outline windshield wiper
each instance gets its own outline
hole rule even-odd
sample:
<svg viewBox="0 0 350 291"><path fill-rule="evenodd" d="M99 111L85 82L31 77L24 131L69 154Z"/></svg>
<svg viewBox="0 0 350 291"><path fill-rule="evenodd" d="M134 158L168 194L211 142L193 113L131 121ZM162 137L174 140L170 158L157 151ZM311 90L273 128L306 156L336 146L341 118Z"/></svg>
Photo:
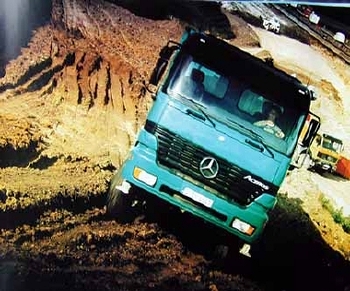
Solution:
<svg viewBox="0 0 350 291"><path fill-rule="evenodd" d="M201 112L206 119L207 120L209 121L214 128L216 128L216 124L214 122L208 115L204 110L206 107L206 106L196 101L191 98L189 98L183 95L179 94L182 97L188 101L192 104L193 104L196 109Z"/></svg>
<svg viewBox="0 0 350 291"><path fill-rule="evenodd" d="M270 154L272 158L274 158L274 154L271 150L266 144L264 141L263 137L257 133L253 130L245 127L239 123L229 118L227 118L228 121L238 126L243 129L247 132L250 133L250 137L251 137L263 145L264 149Z"/></svg>

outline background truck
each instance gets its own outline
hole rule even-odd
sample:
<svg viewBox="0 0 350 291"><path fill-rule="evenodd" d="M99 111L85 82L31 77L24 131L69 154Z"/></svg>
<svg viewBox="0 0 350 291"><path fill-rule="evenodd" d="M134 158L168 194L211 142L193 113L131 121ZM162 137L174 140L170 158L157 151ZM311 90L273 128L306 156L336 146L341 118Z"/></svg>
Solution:
<svg viewBox="0 0 350 291"><path fill-rule="evenodd" d="M160 51L160 57L149 82L157 86L152 107L134 145L125 161L112 179L107 199L107 213L118 219L128 216L137 205L147 205L150 198L163 201L165 204L200 218L211 225L241 242L243 252L248 255L250 246L259 239L269 218L269 214L276 204L276 195L288 169L302 129L308 116L312 95L308 88L297 79L276 68L269 62L265 62L213 36L187 29L179 44L171 41ZM282 114L277 122L279 128L283 131L283 135L276 136L270 131L255 125L257 121L265 118L267 105L278 107ZM319 123L315 121L306 125L306 134L300 142L305 147L309 146L318 129Z"/></svg>
<svg viewBox="0 0 350 291"><path fill-rule="evenodd" d="M299 143L294 154L291 165L298 168L302 167L308 169L312 169L324 172L329 172L331 173L336 171L338 162L342 156L341 155L344 149L343 141L328 134L319 132L312 141L310 147L306 148L302 147ZM311 120L319 117L310 115L308 119ZM305 134L305 127L302 132L301 137Z"/></svg>
<svg viewBox="0 0 350 291"><path fill-rule="evenodd" d="M311 162L310 166L315 169L318 170L330 172L335 172L337 164L340 158L344 148L343 141L330 135L325 133L318 133L315 138L310 147L309 153Z"/></svg>
<svg viewBox="0 0 350 291"><path fill-rule="evenodd" d="M263 26L266 30L271 31L277 34L280 32L280 22L278 18L274 16L274 17L267 18L267 17L260 16L261 21Z"/></svg>

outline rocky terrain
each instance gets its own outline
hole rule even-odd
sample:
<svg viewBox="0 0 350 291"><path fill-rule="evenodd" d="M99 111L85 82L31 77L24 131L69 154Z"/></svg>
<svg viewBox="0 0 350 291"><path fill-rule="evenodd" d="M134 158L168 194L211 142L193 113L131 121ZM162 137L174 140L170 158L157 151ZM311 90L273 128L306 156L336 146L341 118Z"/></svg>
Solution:
<svg viewBox="0 0 350 291"><path fill-rule="evenodd" d="M152 14L143 6L129 7L126 0L116 3L100 1L64 1L54 0L52 4L51 22L37 28L27 46L23 47L19 55L7 64L4 75L0 82L0 290L234 290L350 290L350 237L321 205L319 198L321 194L339 193L343 199L349 186L348 181L326 177L304 170L291 171L279 193L279 201L262 239L253 250L251 260L231 252L224 261L218 261L212 254L212 250L219 241L210 227L195 219L175 212L159 211L138 217L133 223L121 224L106 217L104 203L110 179L133 144L152 101L146 86L160 50L170 39L178 41L187 22L228 39L231 43L259 56L273 55L276 65L321 88L321 95L326 91L332 93L325 99L319 99L313 109L324 118L326 128L338 127L345 138L349 133L345 94L350 81L348 66L330 54L310 38L310 45L273 34L251 25L236 15L218 16L217 8L186 4L178 9L158 6L157 14ZM313 62L297 62L294 48L302 54L311 53L322 64L321 68L309 68L314 74L309 74L304 67ZM216 9L213 21L200 21L207 10ZM210 25L220 23L220 28ZM277 49L284 45L287 49Z"/></svg>

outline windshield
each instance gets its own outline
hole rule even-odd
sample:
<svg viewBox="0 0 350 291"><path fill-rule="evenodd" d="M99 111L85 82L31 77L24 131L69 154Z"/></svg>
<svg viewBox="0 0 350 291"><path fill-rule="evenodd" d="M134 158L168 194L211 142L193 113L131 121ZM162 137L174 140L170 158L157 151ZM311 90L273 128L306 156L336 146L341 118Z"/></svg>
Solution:
<svg viewBox="0 0 350 291"><path fill-rule="evenodd" d="M323 147L330 150L335 151L339 153L341 152L342 148L342 143L336 141L329 137L325 137L323 140Z"/></svg>
<svg viewBox="0 0 350 291"><path fill-rule="evenodd" d="M296 142L298 129L301 125L304 117L294 109L283 104L283 100L277 100L277 96L269 96L251 87L247 81L241 81L237 75L226 74L222 73L208 65L200 62L189 55L183 54L175 62L179 65L173 67L168 80L165 85L164 89L171 97L190 99L201 105L207 116L221 121L246 135L255 136L259 136L259 141L276 150L289 155L292 151ZM285 98L288 99L288 91Z"/></svg>

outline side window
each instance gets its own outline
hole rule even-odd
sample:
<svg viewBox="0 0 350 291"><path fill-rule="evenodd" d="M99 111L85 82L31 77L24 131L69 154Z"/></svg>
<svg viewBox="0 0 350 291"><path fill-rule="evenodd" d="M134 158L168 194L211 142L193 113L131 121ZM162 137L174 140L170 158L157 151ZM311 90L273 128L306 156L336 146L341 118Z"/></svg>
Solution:
<svg viewBox="0 0 350 291"><path fill-rule="evenodd" d="M323 142L323 147L328 149L332 149L332 145L330 140L325 138Z"/></svg>

